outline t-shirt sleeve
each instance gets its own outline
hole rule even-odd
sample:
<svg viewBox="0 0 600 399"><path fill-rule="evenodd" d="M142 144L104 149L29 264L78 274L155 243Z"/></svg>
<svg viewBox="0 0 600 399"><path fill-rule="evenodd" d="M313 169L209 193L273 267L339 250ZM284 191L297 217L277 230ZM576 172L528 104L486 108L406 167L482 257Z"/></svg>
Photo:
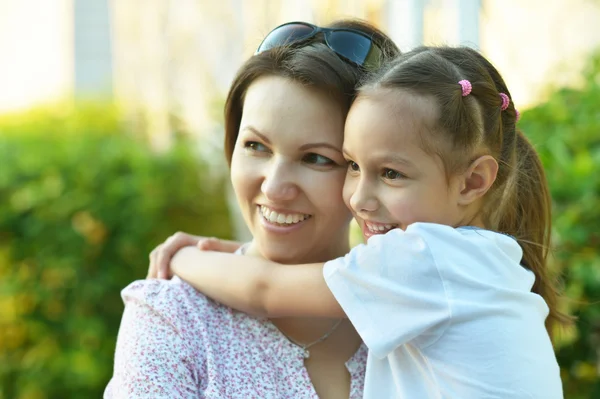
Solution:
<svg viewBox="0 0 600 399"><path fill-rule="evenodd" d="M422 347L429 345L437 340L449 323L451 312L442 277L425 239L418 228L413 229L409 228L405 231L395 229L386 234L371 237L366 245L360 245L354 248L344 257L327 262L324 267L324 277L330 289L371 352L378 358L384 358L397 347L408 342Z"/></svg>
<svg viewBox="0 0 600 399"><path fill-rule="evenodd" d="M181 331L184 327L177 319L175 312L169 309L176 301L165 282L154 280L146 280L133 283L123 291L122 295L125 303L125 308L120 327L116 347L113 376L104 393L104 398L196 398L200 397L199 386L200 377L194 367L193 351L185 341Z"/></svg>

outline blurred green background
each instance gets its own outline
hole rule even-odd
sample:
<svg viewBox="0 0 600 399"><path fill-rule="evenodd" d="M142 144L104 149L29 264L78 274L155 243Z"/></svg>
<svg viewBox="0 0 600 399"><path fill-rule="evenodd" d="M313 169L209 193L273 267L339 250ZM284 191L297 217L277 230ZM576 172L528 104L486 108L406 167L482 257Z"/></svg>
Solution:
<svg viewBox="0 0 600 399"><path fill-rule="evenodd" d="M130 282L145 276L149 251L176 230L221 237L231 237L230 221L225 199L225 176L211 174L186 135L180 134L169 151L156 153L147 142L122 126L119 111L115 107L95 103L38 109L3 117L0 124L0 398L99 398L110 376L116 336L123 306L118 292ZM554 202L554 239L553 264L563 272L567 298L563 305L578 318L576 327L560 333L557 348L567 398L600 398L598 368L600 339L600 136L600 55L589 60L581 89L554 89L547 102L524 112L519 125L536 144L546 168Z"/></svg>
<svg viewBox="0 0 600 399"><path fill-rule="evenodd" d="M600 398L600 167L600 52L589 59L580 89L556 89L545 103L525 112L519 126L536 144L546 170L553 200L553 265L563 273L566 293L564 307L578 318L575 328L565 331L558 336L557 353L567 399Z"/></svg>
<svg viewBox="0 0 600 399"><path fill-rule="evenodd" d="M130 281L146 277L149 251L177 230L230 238L229 217L224 196L224 181L211 176L190 142L181 136L167 152L155 153L146 141L123 129L116 108L101 104L64 105L0 118L0 398L99 398L111 374L115 342L123 306L119 293Z"/></svg>

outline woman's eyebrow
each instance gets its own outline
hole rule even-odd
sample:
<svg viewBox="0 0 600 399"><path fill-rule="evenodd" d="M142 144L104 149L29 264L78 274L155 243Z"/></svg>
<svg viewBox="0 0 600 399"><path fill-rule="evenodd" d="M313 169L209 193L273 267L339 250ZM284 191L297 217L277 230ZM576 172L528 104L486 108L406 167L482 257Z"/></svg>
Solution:
<svg viewBox="0 0 600 399"><path fill-rule="evenodd" d="M257 129L254 127L250 125L246 125L240 130L247 130L251 132L259 137L268 144L272 144L271 143L267 136L263 134Z"/></svg>
<svg viewBox="0 0 600 399"><path fill-rule="evenodd" d="M298 148L302 151L303 151L314 148L322 147L329 148L337 152L341 152L340 148L332 144L325 142L319 142L315 143L308 143L303 145Z"/></svg>

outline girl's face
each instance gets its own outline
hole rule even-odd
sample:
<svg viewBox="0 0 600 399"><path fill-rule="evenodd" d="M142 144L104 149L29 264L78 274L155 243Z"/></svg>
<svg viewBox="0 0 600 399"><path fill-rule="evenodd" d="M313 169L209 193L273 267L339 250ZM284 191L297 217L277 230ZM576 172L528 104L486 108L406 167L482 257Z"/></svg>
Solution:
<svg viewBox="0 0 600 399"><path fill-rule="evenodd" d="M382 234L394 228L406 229L410 224L417 222L429 222L457 226L464 215L459 203L460 184L458 178L451 178L449 183L440 157L424 152L422 144L422 135L431 135L430 129L436 117L437 107L432 99L397 90L391 91L377 90L367 95L361 95L352 106L346 122L344 154L349 163L344 189L344 201L351 210L362 230L365 240L376 234Z"/></svg>
<svg viewBox="0 0 600 399"><path fill-rule="evenodd" d="M348 252L348 229L351 216L342 199L342 192L346 166L342 153L343 130L346 113L338 102L326 94L282 77L271 76L261 78L252 83L245 96L243 114L231 164L231 178L236 196L246 223L255 239L248 251L281 263L307 263L329 260Z"/></svg>

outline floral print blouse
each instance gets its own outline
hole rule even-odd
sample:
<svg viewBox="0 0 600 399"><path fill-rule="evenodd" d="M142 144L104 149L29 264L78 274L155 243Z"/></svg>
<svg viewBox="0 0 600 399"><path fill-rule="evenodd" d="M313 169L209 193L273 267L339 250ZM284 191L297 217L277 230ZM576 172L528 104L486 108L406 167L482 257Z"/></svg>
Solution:
<svg viewBox="0 0 600 399"><path fill-rule="evenodd" d="M222 398L259 399L277 398L285 399L318 398L304 365L305 351L292 343L267 319L257 318L234 310L209 299L176 276L171 280L143 280L134 282L121 292L125 307L117 342L113 376L104 393L104 398ZM362 398L364 383L367 349L364 343L346 364L351 377L351 399Z"/></svg>

